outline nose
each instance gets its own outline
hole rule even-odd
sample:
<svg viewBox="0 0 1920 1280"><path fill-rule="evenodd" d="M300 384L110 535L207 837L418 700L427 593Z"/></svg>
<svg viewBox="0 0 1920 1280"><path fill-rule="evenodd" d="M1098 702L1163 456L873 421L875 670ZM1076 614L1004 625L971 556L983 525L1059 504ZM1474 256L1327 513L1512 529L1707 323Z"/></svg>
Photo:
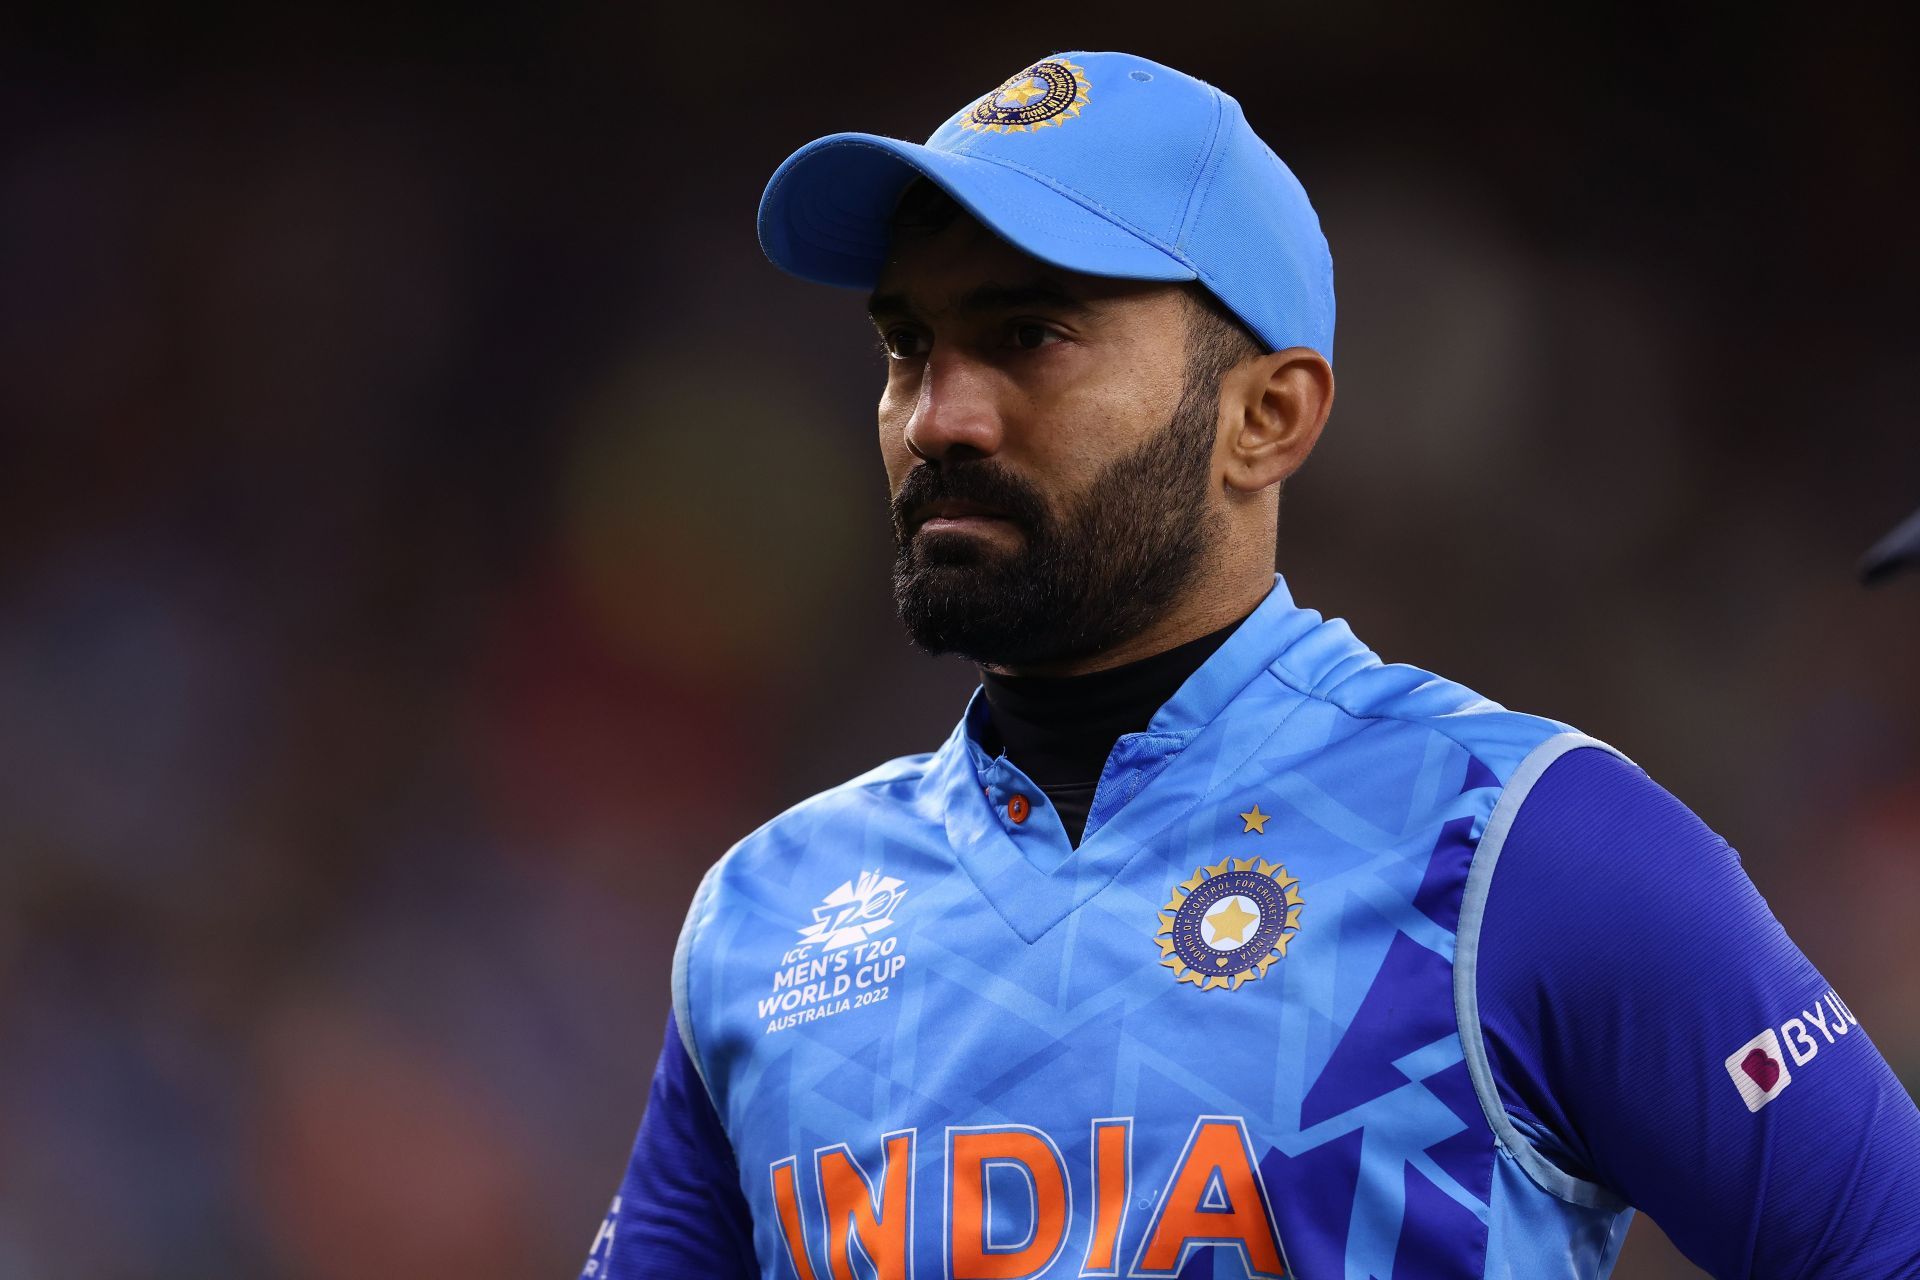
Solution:
<svg viewBox="0 0 1920 1280"><path fill-rule="evenodd" d="M928 463L944 463L991 456L1001 447L1003 435L992 372L958 352L936 353L930 356L919 386L917 398L904 432L907 450Z"/></svg>

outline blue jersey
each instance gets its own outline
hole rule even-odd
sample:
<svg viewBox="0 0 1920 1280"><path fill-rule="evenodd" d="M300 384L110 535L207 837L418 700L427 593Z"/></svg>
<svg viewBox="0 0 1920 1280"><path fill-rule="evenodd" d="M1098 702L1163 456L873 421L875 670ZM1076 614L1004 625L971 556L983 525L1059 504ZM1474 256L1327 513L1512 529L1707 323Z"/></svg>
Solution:
<svg viewBox="0 0 1920 1280"><path fill-rule="evenodd" d="M674 1025L628 1179L589 1256L587 1276L759 1275L794 1280L1095 1276L1352 1278L1591 1277L1607 1274L1637 1203L1717 1275L1920 1275L1920 1118L1846 1005L1785 938L1722 843L1612 751L1560 723L1511 712L1418 669L1381 663L1340 624L1295 607L1281 584L1150 722L1114 746L1076 850L1030 778L980 747L980 698L939 752L897 761L800 805L748 837L709 873L690 911L673 967ZM1848 1169L1795 1174L1840 1152Z"/></svg>

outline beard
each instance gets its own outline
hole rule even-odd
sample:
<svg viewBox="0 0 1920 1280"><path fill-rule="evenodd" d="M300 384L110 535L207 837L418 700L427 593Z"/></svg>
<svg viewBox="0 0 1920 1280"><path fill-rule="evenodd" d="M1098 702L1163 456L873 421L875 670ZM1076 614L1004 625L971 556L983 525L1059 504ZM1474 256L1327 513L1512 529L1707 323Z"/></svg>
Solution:
<svg viewBox="0 0 1920 1280"><path fill-rule="evenodd" d="M891 503L897 544L893 583L897 610L913 643L931 654L954 654L995 668L1040 665L1091 656L1132 638L1163 616L1196 577L1218 536L1218 517L1205 502L1216 430L1218 399L1216 380L1189 378L1170 422L1131 451L1108 464L1056 514L1035 487L989 460L922 464L912 470ZM1024 536L1019 550L1008 552L961 533L910 534L905 523L909 511L942 498L976 502L1003 514Z"/></svg>

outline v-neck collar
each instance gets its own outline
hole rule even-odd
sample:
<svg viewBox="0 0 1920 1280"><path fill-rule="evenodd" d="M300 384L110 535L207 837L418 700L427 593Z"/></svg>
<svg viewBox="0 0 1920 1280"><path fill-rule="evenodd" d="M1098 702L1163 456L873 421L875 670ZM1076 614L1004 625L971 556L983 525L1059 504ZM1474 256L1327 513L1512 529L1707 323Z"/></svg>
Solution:
<svg viewBox="0 0 1920 1280"><path fill-rule="evenodd" d="M979 745L978 730L988 711L980 689L933 762L929 780L943 793L946 831L957 857L983 895L1022 939L1033 943L1109 884L1156 835L1183 818L1253 755L1272 733L1230 735L1219 722L1221 712L1294 644L1322 625L1318 613L1296 608L1282 578L1276 574L1273 589L1233 635L1183 683L1142 732L1120 737L1106 762L1079 849L1073 849L1058 821L1026 822L1030 804L1042 791L1004 756L991 756ZM1343 627L1345 657L1366 653ZM1134 803L1151 786L1153 803ZM1174 767L1193 764L1196 755L1210 767Z"/></svg>

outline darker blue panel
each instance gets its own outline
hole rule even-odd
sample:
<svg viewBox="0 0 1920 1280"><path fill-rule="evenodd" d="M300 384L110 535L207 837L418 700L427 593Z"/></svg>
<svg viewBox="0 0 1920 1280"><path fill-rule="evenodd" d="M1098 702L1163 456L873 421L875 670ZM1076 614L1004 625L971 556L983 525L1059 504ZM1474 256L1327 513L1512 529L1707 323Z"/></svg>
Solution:
<svg viewBox="0 0 1920 1280"><path fill-rule="evenodd" d="M1421 1082L1467 1125L1463 1131L1427 1148L1426 1152L1439 1166L1484 1203L1490 1202L1493 1153L1493 1138L1473 1089L1467 1066L1462 1061Z"/></svg>
<svg viewBox="0 0 1920 1280"><path fill-rule="evenodd" d="M1344 1275L1346 1243L1358 1182L1363 1132L1359 1128L1292 1158L1273 1148L1260 1162L1260 1173L1269 1193L1284 1254L1293 1275L1312 1279Z"/></svg>
<svg viewBox="0 0 1920 1280"><path fill-rule="evenodd" d="M1485 1118L1479 1101L1474 1092L1470 1073L1464 1060L1426 1078L1423 1082L1430 1092L1444 1102L1455 1115L1471 1128L1484 1128Z"/></svg>
<svg viewBox="0 0 1920 1280"><path fill-rule="evenodd" d="M1725 842L1634 765L1590 746L1566 752L1545 771L1520 808L1492 885L1482 939L1479 1005L1492 1067L1509 1112L1529 1115L1550 1135L1535 1142L1546 1158L1581 1169L1659 1221L1680 1249L1709 1275L1914 1276L1920 1230L1920 1115L1898 1078L1858 1028L1792 1075L1791 1096L1752 1115L1719 1065L1723 1054L1822 997L1828 983L1786 933Z"/></svg>
<svg viewBox="0 0 1920 1280"><path fill-rule="evenodd" d="M1497 776L1482 762L1476 757L1469 756L1466 773L1461 788L1461 793L1488 787L1498 787L1502 785Z"/></svg>
<svg viewBox="0 0 1920 1280"><path fill-rule="evenodd" d="M602 1238L595 1237L592 1274L647 1275L669 1280L755 1275L751 1212L741 1188L734 1153L722 1123L683 1046L674 1017L670 1013L663 1047L651 1085L647 1105L602 1252ZM700 1223L702 1230L688 1231L687 1223Z"/></svg>
<svg viewBox="0 0 1920 1280"><path fill-rule="evenodd" d="M1405 1172L1406 1200L1400 1237L1395 1256L1393 1280L1480 1280L1486 1271L1487 1229L1470 1210L1458 1203L1410 1165Z"/></svg>
<svg viewBox="0 0 1920 1280"><path fill-rule="evenodd" d="M1391 1062L1446 1035L1453 1027L1451 968L1445 959L1402 933L1395 933L1386 957L1365 998L1302 1104L1300 1124L1305 1129L1410 1083L1407 1078Z"/></svg>
<svg viewBox="0 0 1920 1280"><path fill-rule="evenodd" d="M1448 931L1456 931L1465 882L1476 846L1471 837L1473 818L1464 817L1448 822L1443 826L1429 859L1422 883L1414 898L1414 907Z"/></svg>
<svg viewBox="0 0 1920 1280"><path fill-rule="evenodd" d="M1491 1135L1483 1128L1476 1130L1471 1128L1426 1148L1425 1152L1444 1171L1485 1203L1490 1190L1492 1169L1493 1143Z"/></svg>

